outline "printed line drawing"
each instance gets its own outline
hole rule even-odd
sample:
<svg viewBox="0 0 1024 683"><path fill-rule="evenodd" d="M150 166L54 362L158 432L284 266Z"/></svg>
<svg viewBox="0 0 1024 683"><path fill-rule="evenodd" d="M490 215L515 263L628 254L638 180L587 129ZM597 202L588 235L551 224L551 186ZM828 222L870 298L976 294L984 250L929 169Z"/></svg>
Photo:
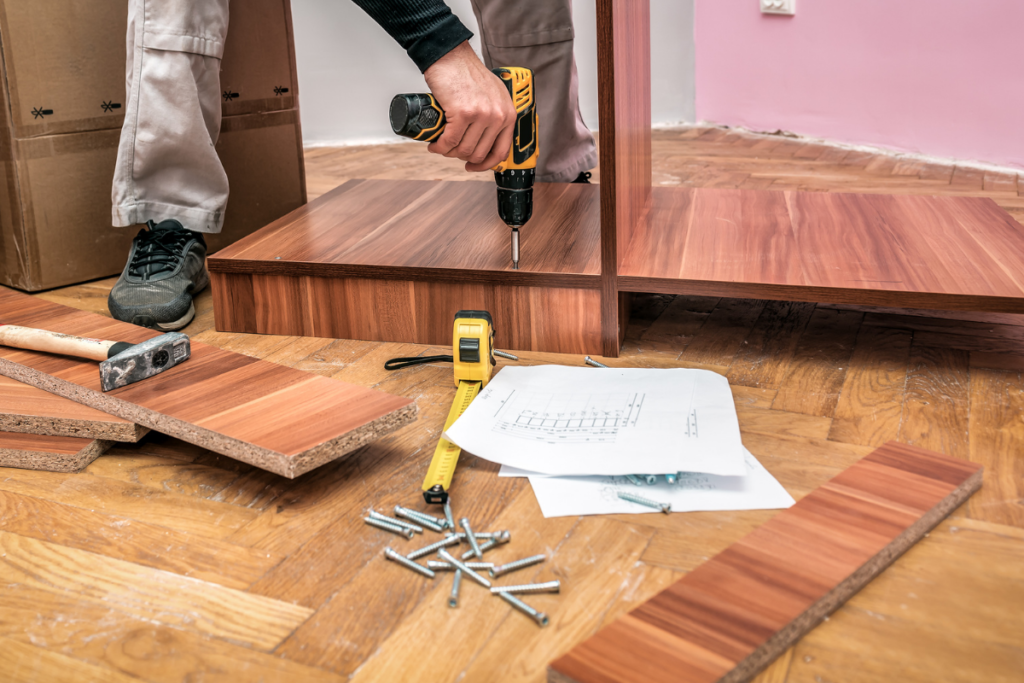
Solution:
<svg viewBox="0 0 1024 683"><path fill-rule="evenodd" d="M585 442L614 443L622 428L635 426L643 407L645 393L619 393L595 394L512 392L502 402L493 431L504 434L553 443L581 443Z"/></svg>

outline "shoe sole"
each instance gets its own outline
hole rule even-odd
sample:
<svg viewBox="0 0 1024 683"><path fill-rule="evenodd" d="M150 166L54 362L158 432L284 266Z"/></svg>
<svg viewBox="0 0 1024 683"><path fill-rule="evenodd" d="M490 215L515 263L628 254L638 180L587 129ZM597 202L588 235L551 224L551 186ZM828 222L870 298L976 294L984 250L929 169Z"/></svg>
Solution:
<svg viewBox="0 0 1024 683"><path fill-rule="evenodd" d="M184 316L173 322L157 323L152 328L163 332L176 331L188 325L195 318L195 308L194 303L190 303L189 309ZM204 267L202 273L204 277L198 284L192 294L193 297L205 289L209 284L209 278L207 272Z"/></svg>

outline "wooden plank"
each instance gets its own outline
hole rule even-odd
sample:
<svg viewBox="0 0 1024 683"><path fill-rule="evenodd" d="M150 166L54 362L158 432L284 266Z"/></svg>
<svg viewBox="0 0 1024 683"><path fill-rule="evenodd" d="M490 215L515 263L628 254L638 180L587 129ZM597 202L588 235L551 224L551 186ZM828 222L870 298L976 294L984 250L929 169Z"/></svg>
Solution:
<svg viewBox="0 0 1024 683"><path fill-rule="evenodd" d="M852 312L816 309L798 343L789 370L782 383L773 405L775 409L821 416L833 416L836 407L863 314Z"/></svg>
<svg viewBox="0 0 1024 683"><path fill-rule="evenodd" d="M5 432L0 432L0 467L7 467L55 472L79 472L110 448L113 442L93 439Z"/></svg>
<svg viewBox="0 0 1024 683"><path fill-rule="evenodd" d="M981 485L981 466L892 442L880 448L638 608L550 664L548 680L557 683L691 681L743 681L756 674L914 544Z"/></svg>
<svg viewBox="0 0 1024 683"><path fill-rule="evenodd" d="M853 194L826 192L771 192L750 190L654 188L651 211L642 231L635 235L618 271L619 287L626 291L683 292L725 296L750 296L761 286L761 298L932 308L1024 311L1024 237L1014 219L990 199L973 197ZM704 289L691 289L694 282L704 284Z"/></svg>
<svg viewBox="0 0 1024 683"><path fill-rule="evenodd" d="M828 439L869 446L879 446L900 436L900 429L907 384L907 372L912 334L905 331L874 328L865 325L861 327L835 411Z"/></svg>
<svg viewBox="0 0 1024 683"><path fill-rule="evenodd" d="M0 375L0 431L128 442L136 442L149 431L144 427L6 377Z"/></svg>
<svg viewBox="0 0 1024 683"><path fill-rule="evenodd" d="M415 419L416 409L413 401L325 378L193 342L189 361L141 382L104 393L100 389L96 363L12 348L0 348L0 373L195 444L290 478L345 455ZM137 343L158 335L152 331L43 301L5 289L0 289L0 305L6 322L94 338L111 338Z"/></svg>

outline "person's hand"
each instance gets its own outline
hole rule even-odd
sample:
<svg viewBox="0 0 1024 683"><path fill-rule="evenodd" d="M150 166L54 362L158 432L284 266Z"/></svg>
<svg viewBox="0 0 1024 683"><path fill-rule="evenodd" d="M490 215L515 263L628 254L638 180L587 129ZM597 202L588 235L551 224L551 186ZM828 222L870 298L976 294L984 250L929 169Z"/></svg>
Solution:
<svg viewBox="0 0 1024 683"><path fill-rule="evenodd" d="M484 171L496 165L506 157L512 142L516 113L506 88L498 77L488 70L475 54L468 42L464 42L429 67L424 74L428 86L445 113L447 121L444 133L427 147L429 151L466 161L466 171Z"/></svg>

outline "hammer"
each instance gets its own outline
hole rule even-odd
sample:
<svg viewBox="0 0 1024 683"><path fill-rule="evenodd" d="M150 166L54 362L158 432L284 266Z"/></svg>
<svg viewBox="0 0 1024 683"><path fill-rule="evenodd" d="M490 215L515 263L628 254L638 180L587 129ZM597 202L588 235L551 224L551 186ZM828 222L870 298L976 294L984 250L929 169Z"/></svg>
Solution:
<svg viewBox="0 0 1024 683"><path fill-rule="evenodd" d="M0 324L0 345L79 357L101 361L99 366L101 387L104 392L136 382L158 374L183 362L190 357L190 344L188 336L179 332L166 333L139 344L87 338L20 326Z"/></svg>

